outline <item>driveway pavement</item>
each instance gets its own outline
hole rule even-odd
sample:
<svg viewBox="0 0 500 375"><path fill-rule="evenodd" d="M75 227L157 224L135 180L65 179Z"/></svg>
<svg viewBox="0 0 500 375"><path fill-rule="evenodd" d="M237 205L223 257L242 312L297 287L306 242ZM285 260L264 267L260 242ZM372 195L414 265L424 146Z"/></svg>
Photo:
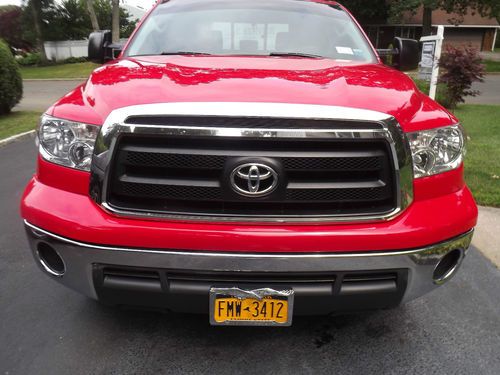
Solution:
<svg viewBox="0 0 500 375"><path fill-rule="evenodd" d="M481 95L474 97L470 97L466 98L466 104L489 104L500 105L500 74L491 74L486 76L484 82L478 83L473 84L473 89L481 91Z"/></svg>
<svg viewBox="0 0 500 375"><path fill-rule="evenodd" d="M168 314L120 310L104 307L55 283L39 271L30 254L18 213L18 204L25 184L34 171L36 152L31 138L0 147L0 265L0 374L67 374L250 373L362 374L366 373L395 374L500 374L500 272L473 247L469 253L459 274L447 284L429 295L393 310L331 317L297 318L291 328L210 327L207 316Z"/></svg>
<svg viewBox="0 0 500 375"><path fill-rule="evenodd" d="M23 85L24 93L23 98L19 104L15 108L15 110L34 111L44 111L61 97L83 82L82 80L24 80Z"/></svg>

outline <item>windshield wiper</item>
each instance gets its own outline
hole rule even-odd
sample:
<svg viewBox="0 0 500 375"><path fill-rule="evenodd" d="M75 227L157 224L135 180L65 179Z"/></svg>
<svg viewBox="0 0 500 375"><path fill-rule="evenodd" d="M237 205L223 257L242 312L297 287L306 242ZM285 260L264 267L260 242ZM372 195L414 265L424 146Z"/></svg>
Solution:
<svg viewBox="0 0 500 375"><path fill-rule="evenodd" d="M204 55L209 56L212 54L208 53L201 52L183 51L176 51L174 52L163 52L159 55Z"/></svg>
<svg viewBox="0 0 500 375"><path fill-rule="evenodd" d="M286 57L287 56L292 56L310 58L324 58L323 56L311 54L296 52L272 52L268 55L271 56L282 56Z"/></svg>

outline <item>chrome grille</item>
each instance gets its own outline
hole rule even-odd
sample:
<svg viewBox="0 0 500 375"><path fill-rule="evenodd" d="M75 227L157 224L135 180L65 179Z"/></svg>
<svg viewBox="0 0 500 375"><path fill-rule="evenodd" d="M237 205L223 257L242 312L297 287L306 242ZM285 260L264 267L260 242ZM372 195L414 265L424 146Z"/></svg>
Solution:
<svg viewBox="0 0 500 375"><path fill-rule="evenodd" d="M395 181L389 146L385 140L359 140L317 139L313 140L253 139L242 139L199 137L147 137L126 135L119 140L112 164L108 192L108 202L120 210L136 210L150 212L166 212L179 214L248 216L253 215L323 215L332 212L347 214L379 214L389 212L396 207ZM263 198L244 197L230 190L228 172L245 161L263 161L278 166L280 179L284 184L278 192Z"/></svg>
<svg viewBox="0 0 500 375"><path fill-rule="evenodd" d="M255 103L166 103L124 108L113 112L104 125L96 144L91 173L90 196L106 209L121 215L164 217L168 219L272 222L350 221L385 219L393 217L407 207L412 199L411 161L407 140L396 121L390 116L376 112L336 107L289 104ZM268 196L252 197L238 195L228 187L228 170L240 163L248 161L270 163L278 172L281 185ZM242 118L233 116L241 111ZM310 117L301 119L298 113Z"/></svg>

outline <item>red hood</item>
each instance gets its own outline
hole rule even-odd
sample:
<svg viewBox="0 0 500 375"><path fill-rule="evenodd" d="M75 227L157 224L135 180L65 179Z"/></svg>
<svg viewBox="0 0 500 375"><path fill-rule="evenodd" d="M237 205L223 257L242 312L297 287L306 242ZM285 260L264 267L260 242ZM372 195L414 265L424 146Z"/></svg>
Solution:
<svg viewBox="0 0 500 375"><path fill-rule="evenodd" d="M51 114L58 117L101 125L112 110L131 105L168 102L275 102L332 105L368 109L391 114L398 120L406 131L448 125L453 121L445 110L417 90L412 80L402 73L379 64L358 65L323 59L247 57L163 56L134 59L123 59L103 66L95 70L86 83L64 97L50 109Z"/></svg>

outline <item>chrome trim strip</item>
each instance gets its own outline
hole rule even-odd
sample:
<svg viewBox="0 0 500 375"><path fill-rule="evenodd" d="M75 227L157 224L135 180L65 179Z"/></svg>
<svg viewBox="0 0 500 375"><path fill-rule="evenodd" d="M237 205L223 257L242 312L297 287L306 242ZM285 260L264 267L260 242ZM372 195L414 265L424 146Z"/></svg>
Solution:
<svg viewBox="0 0 500 375"><path fill-rule="evenodd" d="M70 239L45 230L24 220L25 225L38 233L42 233L51 238L76 246L102 250L121 251L125 252L189 256L215 258L219 257L228 258L244 258L267 259L283 259L287 258L300 259L319 259L342 258L355 258L415 255L425 253L432 253L433 249L445 247L449 247L449 243L453 243L459 248L467 249L471 241L474 229L452 239L439 243L416 249L408 250L377 252L326 253L302 253L298 254L292 253L264 253L260 254L256 253L217 252L187 251L160 250L131 248L114 246L105 246L86 243Z"/></svg>
<svg viewBox="0 0 500 375"><path fill-rule="evenodd" d="M105 123L118 123L123 122L129 117L141 115L151 116L164 115L193 116L238 117L263 117L286 118L328 119L347 120L372 121L379 122L391 117L383 112L339 106L316 105L310 104L275 103L241 102L172 102L170 103L160 103L132 106L120 108L112 111Z"/></svg>
<svg viewBox="0 0 500 375"><path fill-rule="evenodd" d="M274 103L241 103L235 102L219 103L198 102L200 103L171 103L153 104L125 107L113 111L106 120L97 139L91 169L90 197L109 212L120 216L156 219L160 218L181 221L255 222L264 223L312 223L390 220L401 213L413 201L413 170L409 145L406 136L394 117L380 112L346 107L302 104ZM397 204L394 210L382 214L372 215L367 214L333 215L313 215L309 216L295 215L282 216L278 215L255 216L241 215L224 215L197 213L183 214L179 213L121 210L111 205L106 201L108 181L109 167L118 136L125 133L188 136L275 138L335 138L358 139L385 139L391 148L396 179ZM379 129L344 129L340 128L324 129L262 129L182 126L184 127L141 124L126 124L126 119L133 116L159 116L157 115L194 116L214 116L219 117L230 116L254 118L259 117L269 118L306 119L344 121L381 125Z"/></svg>

